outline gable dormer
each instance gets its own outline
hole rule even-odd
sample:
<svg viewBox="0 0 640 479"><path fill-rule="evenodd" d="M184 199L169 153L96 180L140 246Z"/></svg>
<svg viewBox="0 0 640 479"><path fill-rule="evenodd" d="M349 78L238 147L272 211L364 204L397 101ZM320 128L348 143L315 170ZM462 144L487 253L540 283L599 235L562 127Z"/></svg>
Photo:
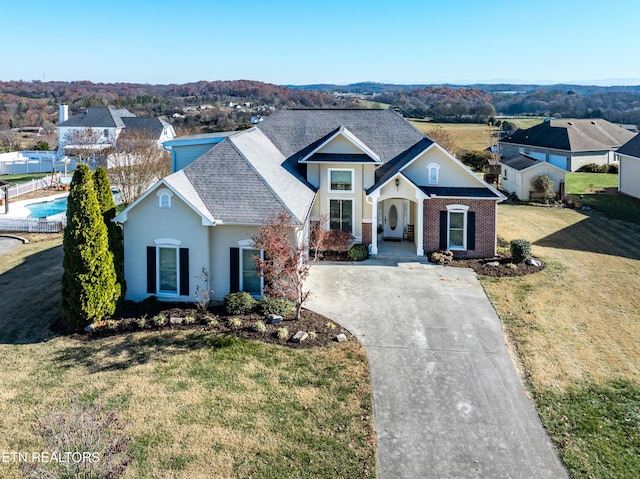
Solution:
<svg viewBox="0 0 640 479"><path fill-rule="evenodd" d="M382 163L380 157L363 142L345 127L341 126L299 160L299 163L359 163L374 164L378 165Z"/></svg>

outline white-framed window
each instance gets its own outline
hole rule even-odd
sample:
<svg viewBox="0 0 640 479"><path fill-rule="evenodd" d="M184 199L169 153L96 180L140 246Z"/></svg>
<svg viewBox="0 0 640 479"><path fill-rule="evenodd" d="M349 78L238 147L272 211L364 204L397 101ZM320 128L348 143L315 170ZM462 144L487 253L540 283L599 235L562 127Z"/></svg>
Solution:
<svg viewBox="0 0 640 479"><path fill-rule="evenodd" d="M330 192L334 192L353 193L354 189L354 169L342 168L328 168L328 183Z"/></svg>
<svg viewBox="0 0 640 479"><path fill-rule="evenodd" d="M159 200L159 208L166 209L171 208L171 201L173 196L173 192L166 188L161 188L156 194Z"/></svg>
<svg viewBox="0 0 640 479"><path fill-rule="evenodd" d="M428 176L428 184L431 185L437 185L439 181L439 171L441 167L439 164L435 163L429 163L426 168L427 168Z"/></svg>
<svg viewBox="0 0 640 479"><path fill-rule="evenodd" d="M353 235L353 228L354 224L353 217L354 203L353 199L329 199L329 230L340 230L345 231Z"/></svg>
<svg viewBox="0 0 640 479"><path fill-rule="evenodd" d="M181 242L173 239L161 239L155 241L156 245L156 290L159 295L178 295L180 289L179 285L180 277L180 254L179 256Z"/></svg>
<svg viewBox="0 0 640 479"><path fill-rule="evenodd" d="M245 244L240 247L239 263L240 273L239 277L240 281L240 291L244 291L250 293L251 295L260 297L263 293L263 278L258 272L255 258L258 257L263 260L264 256L264 251L253 248L252 245Z"/></svg>
<svg viewBox="0 0 640 479"><path fill-rule="evenodd" d="M467 214L470 207L463 205L447 205L447 241L448 249L453 250L467 250Z"/></svg>

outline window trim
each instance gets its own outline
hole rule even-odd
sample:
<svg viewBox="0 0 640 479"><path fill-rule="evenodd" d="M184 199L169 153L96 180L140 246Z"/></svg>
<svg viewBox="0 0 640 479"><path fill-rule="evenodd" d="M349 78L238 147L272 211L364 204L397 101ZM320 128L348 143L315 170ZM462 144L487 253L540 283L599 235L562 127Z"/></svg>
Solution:
<svg viewBox="0 0 640 479"><path fill-rule="evenodd" d="M439 183L439 171L441 167L438 163L430 163L426 166L428 178L427 176L427 181L429 185L438 185ZM432 171L434 171L435 169L435 181L432 180Z"/></svg>
<svg viewBox="0 0 640 479"><path fill-rule="evenodd" d="M328 181L327 186L328 186L327 190L331 193L354 193L355 187L355 168L328 168L327 173ZM331 174L334 171L347 171L351 173L351 189L347 190L336 190L332 189Z"/></svg>
<svg viewBox="0 0 640 479"><path fill-rule="evenodd" d="M156 250L156 295L160 297L180 297L180 249L181 241L170 239L160 239L155 240ZM176 259L176 291L161 290L160 252L160 249L172 249L175 251Z"/></svg>
<svg viewBox="0 0 640 479"><path fill-rule="evenodd" d="M469 206L463 205L447 205L447 249L454 251L467 251L468 217ZM458 245L452 246L451 241L451 213L463 214L462 241L462 246Z"/></svg>
<svg viewBox="0 0 640 479"><path fill-rule="evenodd" d="M243 252L246 250L258 251L261 259L264 260L264 250L257 249L254 245L254 242L251 240L244 240L238 242L239 256L238 260L239 274L239 291L244 291L244 265ZM251 292L247 292L252 295L259 298L263 296L264 292L264 277L259 274L260 286L260 292L256 294L257 293Z"/></svg>
<svg viewBox="0 0 640 479"><path fill-rule="evenodd" d="M352 197L348 198L334 197L328 197L327 200L327 210L328 214L327 221L327 230L331 231L331 201L350 201L352 205L352 212L351 231L348 232L353 236L355 236L355 199ZM341 217L340 219L342 223L342 208L341 211Z"/></svg>
<svg viewBox="0 0 640 479"><path fill-rule="evenodd" d="M172 197L175 195L172 191L166 188L163 188L156 192L156 196L158 197L158 207L162 209L170 209L172 206ZM163 206L163 199L167 197L167 202L165 206Z"/></svg>

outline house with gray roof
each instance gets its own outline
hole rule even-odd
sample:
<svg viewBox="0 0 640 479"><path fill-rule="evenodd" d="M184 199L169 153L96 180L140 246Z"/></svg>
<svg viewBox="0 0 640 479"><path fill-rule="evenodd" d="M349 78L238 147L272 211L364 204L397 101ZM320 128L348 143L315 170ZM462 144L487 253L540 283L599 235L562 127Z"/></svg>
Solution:
<svg viewBox="0 0 640 479"><path fill-rule="evenodd" d="M518 130L513 134L499 141L499 150L502 157L507 158L520 154L525 154L568 171L575 171L587 164L594 163L600 165L607 165L616 161L614 152L625 143L635 136L635 133L602 119L553 119L524 130Z"/></svg>
<svg viewBox="0 0 640 479"><path fill-rule="evenodd" d="M118 109L110 107L91 107L67 119L66 116L67 108L61 108L61 115L58 127L58 150L60 154L72 153L80 148L90 148L96 151L97 156L99 152L107 150L115 145L118 138L124 131L131 132L142 132L161 147L163 143L175 137L175 132L172 126L164 120L156 117L137 117L126 109Z"/></svg>
<svg viewBox="0 0 640 479"><path fill-rule="evenodd" d="M619 179L619 191L623 193L636 198L640 198L640 135L637 135L630 140L617 150L616 155L619 162L618 181Z"/></svg>
<svg viewBox="0 0 640 479"><path fill-rule="evenodd" d="M556 195L562 190L562 185L565 180L565 170L547 162L539 160L531 156L522 154L519 154L512 157L500 160L501 172L501 185L503 190L520 199L525 201L533 199L532 194L535 194L535 189L532 184L535 177L542 175L547 175L553 182Z"/></svg>
<svg viewBox="0 0 640 479"><path fill-rule="evenodd" d="M478 258L492 256L496 253L496 204L505 197L459 161L392 110L346 110L301 109L277 111L251 129L210 137L206 135L178 138L164 144L174 154L173 173L161 180L115 218L124 228L125 270L128 298L137 301L152 295L172 301L194 301L194 279L204 267L209 271L216 300L231 292L246 291L258 296L262 294L262 281L256 271L253 258L264 253L253 248L252 238L263 224L284 210L292 218L292 238L301 241L308 236L311 224L319 221L322 228L346 231L376 255L380 246L387 241L402 241L411 246L417 258L438 249L451 249L459 258ZM203 151L196 159L193 148Z"/></svg>

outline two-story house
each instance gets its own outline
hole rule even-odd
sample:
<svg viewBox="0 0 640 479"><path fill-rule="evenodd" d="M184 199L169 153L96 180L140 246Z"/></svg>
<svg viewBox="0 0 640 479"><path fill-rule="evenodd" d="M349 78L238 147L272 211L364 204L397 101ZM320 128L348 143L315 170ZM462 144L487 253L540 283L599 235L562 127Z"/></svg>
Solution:
<svg viewBox="0 0 640 479"><path fill-rule="evenodd" d="M284 209L291 217L296 238L305 239L312 221L324 221L323 228L347 230L375 256L381 244L387 241L404 241L412 245L417 257L438 249L451 249L458 257L475 258L494 256L496 249L496 227L497 205L504 197L441 147L392 110L278 110L254 128L211 138L205 135L200 139L210 148L195 160L179 158L180 145L191 156L198 137L172 141L175 172L163 179L115 218L124 227L125 269L128 299L141 300L151 295L174 301L194 301L194 279L204 267L210 272L215 299L220 299L230 292L243 290L258 295L262 293L252 258L263 253L254 249L251 238L266 221Z"/></svg>

